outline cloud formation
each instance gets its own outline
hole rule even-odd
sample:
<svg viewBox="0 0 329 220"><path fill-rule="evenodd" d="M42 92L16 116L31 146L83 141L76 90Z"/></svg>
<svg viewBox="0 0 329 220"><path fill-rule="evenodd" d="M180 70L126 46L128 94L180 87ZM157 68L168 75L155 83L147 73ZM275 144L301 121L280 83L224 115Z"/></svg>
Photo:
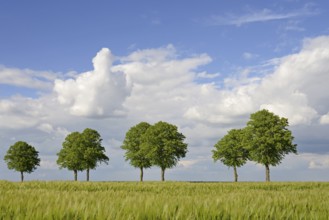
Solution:
<svg viewBox="0 0 329 220"><path fill-rule="evenodd" d="M305 16L313 15L317 13L317 12L310 9L308 5L307 4L304 8L290 12L284 13L273 12L272 10L266 8L259 10L254 10L249 12L245 14L237 15L232 14L228 14L224 16L216 16L218 15L211 16L207 23L210 25L220 26L227 25L241 26L246 24L258 22L265 22L269 21L282 20L294 18Z"/></svg>
<svg viewBox="0 0 329 220"><path fill-rule="evenodd" d="M203 85L199 95L192 96L198 100L202 100L199 105L191 106L186 112L185 116L190 119L195 119L207 121L215 123L230 123L238 117L265 108L282 116L287 117L292 125L303 124L308 124L316 121L319 115L326 114L329 106L326 101L329 90L327 83L329 80L329 67L327 64L329 61L329 38L325 36L306 40L300 52L282 58L273 72L263 77L247 77L243 75L236 80L230 78L223 80L228 84L234 83L228 87L220 90L216 89L214 85ZM326 116L323 116L322 123L326 123Z"/></svg>
<svg viewBox="0 0 329 220"><path fill-rule="evenodd" d="M0 100L0 128L12 129L16 129L27 128L36 125L45 115L42 110L43 109L42 105L39 101L34 99L17 96L8 99Z"/></svg>
<svg viewBox="0 0 329 220"><path fill-rule="evenodd" d="M322 155L311 153L303 153L305 154L301 154L300 157L301 159L307 161L308 163L308 168L311 169L328 169L329 167L329 156L327 155Z"/></svg>
<svg viewBox="0 0 329 220"><path fill-rule="evenodd" d="M113 70L123 72L127 75L132 86L131 94L126 100L124 105L127 110L130 117L141 118L152 121L159 120L172 120L175 118L182 118L184 110L190 105L191 98L199 87L194 81L197 74L196 70L201 66L208 63L212 60L208 55L203 54L178 60L175 48L171 45L163 48L143 50L132 53L125 58L123 63L113 67Z"/></svg>
<svg viewBox="0 0 329 220"><path fill-rule="evenodd" d="M329 124L329 111L328 113L322 116L321 116L320 120L320 124Z"/></svg>
<svg viewBox="0 0 329 220"><path fill-rule="evenodd" d="M114 58L109 49L104 48L100 51L99 51L93 61L94 70L80 74L74 79L61 80L59 79L55 80L54 90L58 95L58 99L59 103L67 107L72 115L92 117L102 117L123 115L122 104L126 97L130 92L125 75L120 72L113 72L111 69Z"/></svg>
<svg viewBox="0 0 329 220"><path fill-rule="evenodd" d="M4 84L16 86L20 87L31 88L41 90L50 90L53 86L53 82L58 76L58 74L50 72L44 71L36 71L28 69L23 69L23 70L16 68L10 68L2 66L0 66L0 84Z"/></svg>

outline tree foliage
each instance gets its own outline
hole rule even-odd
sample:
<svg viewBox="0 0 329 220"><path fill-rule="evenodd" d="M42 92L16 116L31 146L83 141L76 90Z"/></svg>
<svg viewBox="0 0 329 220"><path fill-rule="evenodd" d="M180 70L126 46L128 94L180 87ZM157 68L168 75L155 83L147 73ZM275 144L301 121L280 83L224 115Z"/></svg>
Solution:
<svg viewBox="0 0 329 220"><path fill-rule="evenodd" d="M160 167L162 172L161 178L164 182L164 177L165 169L175 167L179 159L185 157L187 150L187 145L184 141L185 137L182 133L179 133L176 126L169 123L160 121L147 129L146 133L142 137L142 148L144 148L147 153L147 156L153 165Z"/></svg>
<svg viewBox="0 0 329 220"><path fill-rule="evenodd" d="M215 144L215 150L211 151L213 152L213 157L214 161L218 161L219 160L224 164L229 167L233 167L234 169L234 173L235 181L237 181L238 177L236 168L241 166L245 164L248 159L248 152L244 145L244 131L241 129L232 129L220 140Z"/></svg>
<svg viewBox="0 0 329 220"><path fill-rule="evenodd" d="M99 133L95 130L88 128L86 128L81 134L81 136L83 144L83 166L87 171L87 181L89 181L89 170L91 169L95 169L98 165L98 164L103 162L107 164L109 160L109 159L105 154L105 148L101 145L102 139Z"/></svg>
<svg viewBox="0 0 329 220"><path fill-rule="evenodd" d="M262 110L255 113L251 114L250 119L247 124L246 130L248 137L247 143L250 154L251 159L256 162L265 165L266 169L266 181L270 181L269 170L269 166L275 166L279 164L287 153L297 153L296 146L293 142L294 137L292 135L291 131L286 128L289 126L288 119L280 117L272 113L267 110Z"/></svg>
<svg viewBox="0 0 329 220"><path fill-rule="evenodd" d="M33 172L40 164L40 160L38 155L38 151L32 146L22 141L18 141L13 145L9 148L4 158L5 162L6 162L9 169L12 169L17 171L21 173L21 180L23 183L24 177L23 172L29 173Z"/></svg>
<svg viewBox="0 0 329 220"><path fill-rule="evenodd" d="M84 150L83 143L80 132L73 132L66 136L66 137L62 145L63 147L57 155L58 155L57 163L60 167L61 168L66 168L70 170L74 171L74 176L75 182L77 179L77 171L81 171L84 170L83 158L83 154Z"/></svg>
<svg viewBox="0 0 329 220"><path fill-rule="evenodd" d="M144 135L151 125L146 122L142 122L130 128L126 134L125 138L121 147L122 149L126 150L125 157L126 161L129 160L130 164L135 167L140 168L140 181L143 181L143 170L144 168L148 168L152 166L150 159L146 156L147 152L144 148L140 147L142 146L142 136Z"/></svg>
<svg viewBox="0 0 329 220"><path fill-rule="evenodd" d="M77 180L77 172L80 171L87 170L87 182L89 179L89 170L97 167L98 163L103 162L107 163L109 159L105 154L105 148L101 144L102 140L98 132L92 129L88 128L81 133L77 132L73 132L68 135L62 145L63 147L58 154L58 158L57 163L61 168L66 168L74 171L74 179Z"/></svg>

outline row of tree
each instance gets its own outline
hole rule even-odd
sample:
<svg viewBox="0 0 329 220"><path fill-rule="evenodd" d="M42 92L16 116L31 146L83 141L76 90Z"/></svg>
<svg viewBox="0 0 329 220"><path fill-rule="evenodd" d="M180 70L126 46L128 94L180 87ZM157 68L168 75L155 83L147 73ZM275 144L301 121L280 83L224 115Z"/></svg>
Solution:
<svg viewBox="0 0 329 220"><path fill-rule="evenodd" d="M240 167L250 160L264 165L266 169L266 181L270 181L270 175L269 166L277 166L287 153L297 153L296 149L296 145L292 143L293 137L290 130L287 129L288 125L288 120L280 117L266 110L261 110L251 115L246 127L242 129L232 129L221 139L216 143L212 152L214 161L220 161L227 166L234 168L234 180L238 181L237 167ZM143 175L144 169L154 166L158 166L161 170L161 180L165 181L165 170L176 166L180 158L186 157L187 149L187 144L184 143L185 137L182 133L178 132L177 126L161 121L153 125L146 122L142 122L130 128L127 132L121 148L125 150L125 158L132 166L140 169L140 181L143 181ZM77 181L77 172L86 170L86 180L89 181L89 172L103 162L107 164L109 160L105 153L105 149L102 145L102 139L99 133L95 130L87 128L82 132L73 132L66 136L61 149L58 155L57 163L60 168L66 168L74 172L74 180ZM19 141L10 147L4 158L9 169L13 169L21 173L21 181L24 181L24 173L32 173L40 164L40 159L34 147L22 141Z"/></svg>
<svg viewBox="0 0 329 220"><path fill-rule="evenodd" d="M237 167L241 167L243 165L249 160L254 161L265 166L266 176L266 181L270 181L270 166L275 166L280 164L285 155L289 153L297 153L296 149L297 145L292 143L294 138L291 132L287 127L289 126L287 118L282 118L266 110L261 110L251 115L246 127L242 129L232 129L221 139L214 145L213 156L214 162L219 160L228 167L233 167L234 171L234 181L238 181Z"/></svg>
<svg viewBox="0 0 329 220"><path fill-rule="evenodd" d="M143 181L143 169L148 168L154 165L161 168L161 180L165 181L165 169L175 167L180 158L186 157L187 149L187 145L184 141L185 137L182 133L179 133L176 126L168 123L160 121L152 126L144 121L129 129L129 130L126 134L123 144L121 148L126 150L125 157L130 163L133 166L140 169L140 181Z"/></svg>
<svg viewBox="0 0 329 220"><path fill-rule="evenodd" d="M125 139L121 148L126 150L125 158L130 161L131 165L141 169L140 180L143 181L143 169L148 168L154 165L161 168L161 180L165 181L165 170L176 165L180 158L185 157L187 150L187 144L184 142L185 136L178 132L177 126L161 121L153 125L143 122L131 128L126 134ZM95 130L87 128L82 132L73 132L67 135L62 145L62 149L57 154L58 157L57 162L60 168L66 168L74 172L74 180L77 181L78 171L82 171L86 170L86 180L89 181L89 173L91 169L95 169L99 164L103 162L107 164L109 160L105 153L105 149L102 145L102 139L99 133ZM10 147L4 158L9 169L13 169L21 173L21 180L23 183L24 177L24 173L32 173L40 164L40 159L38 153L34 147L22 141L19 141Z"/></svg>
<svg viewBox="0 0 329 220"><path fill-rule="evenodd" d="M58 154L58 158L57 163L60 168L66 168L70 170L74 171L74 180L77 181L77 175L78 171L86 170L86 180L89 181L89 173L91 169L95 169L98 165L98 164L103 162L107 164L109 159L105 154L105 148L101 145L102 139L99 133L95 130L87 128L81 133L77 132L73 132L68 135L62 145L63 147Z"/></svg>
<svg viewBox="0 0 329 220"><path fill-rule="evenodd" d="M180 158L185 157L187 150L187 145L184 141L185 137L183 134L179 133L176 126L168 123L161 121L153 125L143 122L131 128L126 134L125 139L121 148L126 150L125 158L130 161L131 165L140 169L140 181L143 181L143 169L148 168L154 165L161 168L161 180L164 181L165 171L168 168L175 166ZM77 180L77 172L80 171L86 170L87 174L87 181L89 181L89 173L90 169L95 169L99 163L103 162L107 163L109 159L105 154L105 149L101 144L102 139L97 131L87 128L82 133L74 132L68 135L63 143L63 147L58 154L57 164L62 168L74 171L74 179Z"/></svg>
<svg viewBox="0 0 329 220"><path fill-rule="evenodd" d="M80 171L86 170L87 175L86 180L89 181L89 173L90 169L95 169L99 163L103 162L107 164L110 159L105 154L105 148L101 144L102 140L100 134L95 130L87 128L81 133L77 132L73 132L67 135L62 145L63 147L58 154L58 158L57 163L60 168L65 168L74 171L74 180L77 181L77 172ZM24 177L24 173L32 173L40 164L39 152L32 146L22 141L18 141L8 149L4 159L9 169L15 170L21 173L21 180L23 183Z"/></svg>

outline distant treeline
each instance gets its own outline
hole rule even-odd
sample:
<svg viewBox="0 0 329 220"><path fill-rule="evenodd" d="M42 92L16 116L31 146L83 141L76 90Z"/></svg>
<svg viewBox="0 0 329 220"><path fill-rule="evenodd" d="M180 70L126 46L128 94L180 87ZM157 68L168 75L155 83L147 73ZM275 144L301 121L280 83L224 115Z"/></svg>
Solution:
<svg viewBox="0 0 329 220"><path fill-rule="evenodd" d="M266 174L266 181L270 181L270 172L269 167L278 165L287 153L297 153L296 144L293 144L293 137L291 132L287 127L289 126L287 118L282 118L266 110L262 110L252 114L245 128L241 129L232 129L222 138L216 143L212 151L214 161L220 161L227 166L234 168L234 180L238 181L237 167L241 167L249 160L254 161L265 166ZM125 158L132 166L140 169L140 181L143 181L144 169L154 166L158 166L161 170L161 180L165 181L165 170L169 168L175 167L180 159L186 156L188 145L184 142L185 136L179 132L177 126L161 121L160 121L152 125L146 122L142 122L130 128L127 132L121 148L125 151ZM102 139L99 133L95 130L87 128L82 132L73 132L67 135L62 145L62 149L57 154L58 157L57 162L60 168L66 168L74 172L74 180L77 181L77 175L78 171L86 171L86 180L89 181L89 173L91 169L95 169L100 163L104 163L108 164L109 158L105 153L105 149L102 145ZM8 168L20 172L22 183L24 179L24 173L32 173L40 164L39 152L34 147L23 141L18 141L14 145L10 146L4 158Z"/></svg>

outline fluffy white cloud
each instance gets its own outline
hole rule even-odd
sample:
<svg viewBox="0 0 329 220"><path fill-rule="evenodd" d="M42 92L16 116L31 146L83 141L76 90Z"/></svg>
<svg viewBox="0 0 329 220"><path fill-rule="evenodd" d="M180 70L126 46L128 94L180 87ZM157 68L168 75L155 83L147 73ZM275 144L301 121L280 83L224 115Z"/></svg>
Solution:
<svg viewBox="0 0 329 220"><path fill-rule="evenodd" d="M329 49L328 45L329 41L329 37L322 36L314 39L309 39L305 40L302 50L298 53L283 58L275 72L271 75L266 77L263 81L260 90L265 97L270 99L262 104L271 106L273 110L277 109L277 113L285 116L291 119L291 124L297 124L308 123L317 118L319 113L327 112L329 106L326 102L329 89L327 83L329 80L329 67L327 64L329 61ZM284 108L279 107L283 105Z"/></svg>
<svg viewBox="0 0 329 220"><path fill-rule="evenodd" d="M289 119L290 125L309 124L319 117L319 112L329 109L329 105L324 102L328 89L325 82L329 81L327 72L329 67L325 64L329 61L328 48L329 37L320 37L305 41L300 52L277 60L276 67L271 74L255 77L249 77L249 70L243 71L240 76L221 79L224 83L223 88L218 88L216 83L201 84L196 82L199 75L197 71L200 66L208 63L212 60L208 55L204 54L192 57L179 59L175 48L171 45L162 48L154 49L138 50L120 59L121 63L112 66L113 58L109 50L104 49L100 51L94 59L94 71L80 74L77 78L64 81L58 79L55 84L55 90L58 94L58 100L64 105L68 106L72 114L83 116L108 116L123 106L129 120L137 121L142 120L153 122L160 120L166 120L184 126L191 126L201 133L206 130L194 125L201 123L219 124L225 127L243 126L252 112L265 108ZM116 84L111 81L115 77L119 77L121 84ZM129 95L126 87L131 88ZM210 75L203 71L204 76Z"/></svg>
<svg viewBox="0 0 329 220"><path fill-rule="evenodd" d="M266 108L282 116L287 117L292 125L313 123L319 116L319 112L327 111L329 108L329 103L326 102L329 91L327 84L329 81L329 67L327 64L329 61L329 37L319 37L314 39L309 39L305 41L303 47L299 53L287 56L281 59L273 73L261 78L246 77L245 72L239 79L229 78L224 80L228 89L223 89L219 90L210 85L204 87L204 92L200 91L199 94L193 97L197 100L202 100L196 105L189 107L185 114L188 119L202 120L214 123L230 123L240 116L248 114L259 109ZM323 124L326 120L325 115L322 119ZM207 90L209 95L204 95Z"/></svg>
<svg viewBox="0 0 329 220"><path fill-rule="evenodd" d="M48 134L57 135L55 136L60 136L64 137L70 133L66 128L58 127L54 128L54 126L48 123L43 123L39 125L38 124L37 129L44 132Z"/></svg>
<svg viewBox="0 0 329 220"><path fill-rule="evenodd" d="M23 69L23 70L15 68L9 68L2 66L0 66L0 84L5 84L17 86L42 90L51 90L53 86L53 80L55 80L58 75L58 74L50 72L42 71L35 71L28 69Z"/></svg>
<svg viewBox="0 0 329 220"><path fill-rule="evenodd" d="M202 54L197 56L181 59L177 58L176 50L170 45L163 48L137 51L122 59L123 63L113 67L113 71L120 71L126 74L132 87L131 95L126 100L124 104L129 113L128 116L150 121L163 120L174 120L183 116L185 109L191 104L190 102L194 93L198 93L200 86L194 83L197 68L210 62L211 58L207 54Z"/></svg>
<svg viewBox="0 0 329 220"><path fill-rule="evenodd" d="M329 124L329 112L325 115L321 116L320 120L320 124Z"/></svg>
<svg viewBox="0 0 329 220"><path fill-rule="evenodd" d="M304 153L300 155L299 154L299 158L307 162L308 164L308 168L311 169L328 169L329 167L329 156L328 154L324 154L320 155L321 154L308 153Z"/></svg>
<svg viewBox="0 0 329 220"><path fill-rule="evenodd" d="M137 51L121 59L123 63L113 67L113 71L121 71L127 74L130 81L134 84L146 86L156 86L160 89L166 89L169 87L174 87L179 86L185 83L190 83L194 78L194 74L193 70L202 65L209 63L211 59L207 54L203 54L193 57L178 60L175 48L171 45L163 48L142 50ZM159 84L167 87L166 88L158 87Z"/></svg>
<svg viewBox="0 0 329 220"><path fill-rule="evenodd" d="M37 128L42 131L48 133L52 133L54 130L53 126L51 124L47 123L42 123L44 124L40 124Z"/></svg>
<svg viewBox="0 0 329 220"><path fill-rule="evenodd" d="M99 51L93 61L94 70L87 72L78 75L76 79L58 80L60 79L55 80L54 90L58 95L58 100L60 104L68 107L69 111L72 115L94 117L104 117L114 115L122 115L122 104L128 94L129 94L130 90L124 74L120 72L113 72L111 69L114 58L109 49L105 48Z"/></svg>
<svg viewBox="0 0 329 220"><path fill-rule="evenodd" d="M246 86L242 86L233 90L219 90L212 84L206 84L201 86L200 86L199 90L193 95L191 104L184 114L184 117L190 120L195 120L205 122L220 124L227 124L234 123L238 119L249 114L255 110L254 102L249 94L254 89L252 85Z"/></svg>
<svg viewBox="0 0 329 220"><path fill-rule="evenodd" d="M30 98L26 98L18 96L15 96L10 99L0 100L0 128L6 128L17 129L30 127L35 125L46 115L42 111L42 105L39 101Z"/></svg>
<svg viewBox="0 0 329 220"><path fill-rule="evenodd" d="M136 51L127 56L120 59L122 63L112 66L114 58L108 49L102 49L93 60L95 70L78 75L76 79L56 80L54 89L58 95L59 102L68 107L71 114L80 116L99 117L115 115L124 109L128 112L128 116L138 117L153 121L158 120L170 120L178 117L205 123L226 124L234 123L238 120L246 120L249 114L260 109L265 108L289 119L291 125L311 123L319 117L319 112L328 110L329 105L323 104L329 89L326 84L329 80L329 68L326 64L329 59L328 37L318 37L318 38L306 40L300 52L279 59L273 72L263 77L249 77L249 70L245 71L238 77L230 77L223 79L224 87L219 90L215 83L199 84L195 82L198 77L211 75L203 71L201 75L196 70L201 66L210 62L211 58L205 54L187 58L179 59L175 48L171 45L162 48L141 50Z"/></svg>

